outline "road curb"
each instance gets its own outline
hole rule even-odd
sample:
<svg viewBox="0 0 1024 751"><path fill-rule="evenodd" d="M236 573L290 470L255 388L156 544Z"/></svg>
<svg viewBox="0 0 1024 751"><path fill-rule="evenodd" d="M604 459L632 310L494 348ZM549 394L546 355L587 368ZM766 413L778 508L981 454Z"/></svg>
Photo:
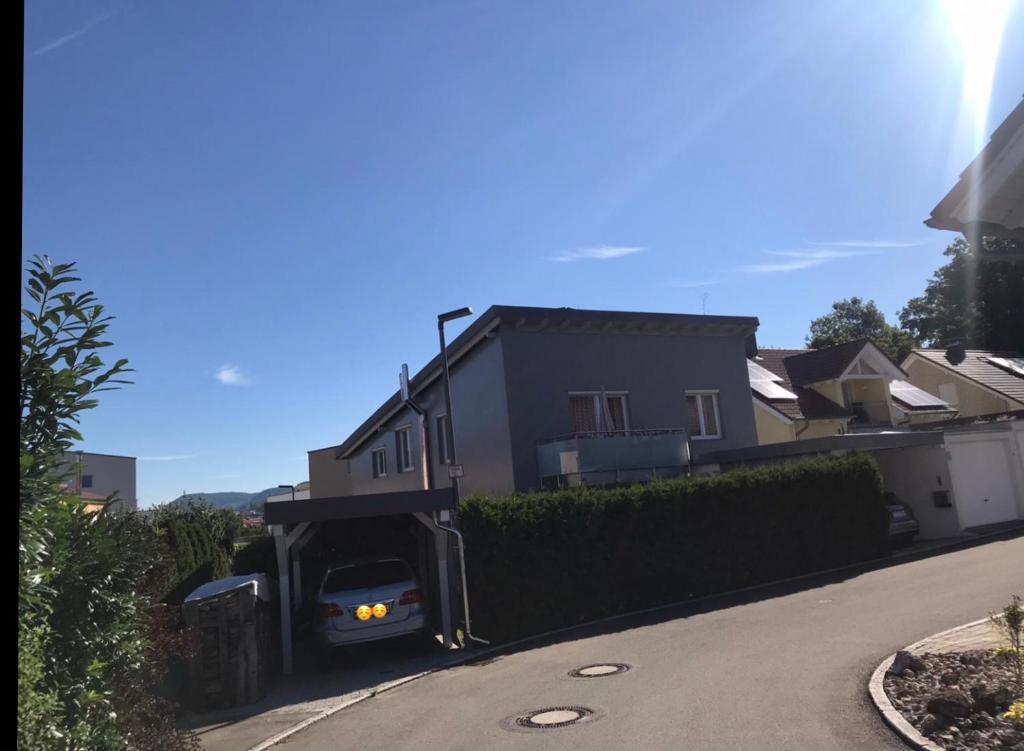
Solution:
<svg viewBox="0 0 1024 751"><path fill-rule="evenodd" d="M724 598L762 589L781 586L817 577L861 569L868 572L874 566L885 563L895 564L908 563L943 552L953 552L1000 539L1011 539L1021 535L1021 529L1012 529L958 540L942 546L908 554L872 559L830 569L714 594L660 605L563 627L480 650L475 650L444 665L383 684L362 695L346 700L302 721L251 747L246 751L264 751L312 725L342 710L390 690L431 674L484 659L532 642L537 642L575 630L688 605L697 605L715 598ZM932 751L944 751L933 744L918 747ZM892 655L883 663L886 669L891 662ZM890 703L889 708L898 715ZM916 733L908 723L907 728ZM880 673L884 678L884 668ZM884 690L880 693L884 699Z"/></svg>
<svg viewBox="0 0 1024 751"><path fill-rule="evenodd" d="M923 751L945 751L942 747L929 740L923 735L893 706L884 689L884 679L896 656L895 652L884 659L875 669L869 681L868 688L872 702L886 723L911 747ZM988 621L986 617L929 636L905 647L903 651L913 652L927 642L938 637L944 637Z"/></svg>

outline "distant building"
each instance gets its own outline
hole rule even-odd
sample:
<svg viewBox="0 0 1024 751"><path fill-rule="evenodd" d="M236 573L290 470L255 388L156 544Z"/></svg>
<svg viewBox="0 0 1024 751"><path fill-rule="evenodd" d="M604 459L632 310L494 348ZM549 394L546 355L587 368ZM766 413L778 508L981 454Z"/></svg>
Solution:
<svg viewBox="0 0 1024 751"><path fill-rule="evenodd" d="M112 510L136 510L138 506L136 478L136 458L132 457L76 451L64 453L61 467L63 471L69 471L65 480L65 490L83 499L88 510L97 510L107 504L107 499L116 493L115 497L111 502Z"/></svg>

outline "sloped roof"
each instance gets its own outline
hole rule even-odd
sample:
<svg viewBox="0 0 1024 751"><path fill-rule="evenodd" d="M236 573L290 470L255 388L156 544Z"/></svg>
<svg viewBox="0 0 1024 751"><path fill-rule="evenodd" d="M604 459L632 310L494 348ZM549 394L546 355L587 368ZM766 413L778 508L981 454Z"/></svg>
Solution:
<svg viewBox="0 0 1024 751"><path fill-rule="evenodd" d="M767 349L760 349L754 362L782 378L779 385L797 395L797 400L766 399L753 391L754 397L767 404L791 419L840 419L853 416L853 412L834 402L812 389L796 385L792 382L789 367L790 362L816 350L796 349Z"/></svg>
<svg viewBox="0 0 1024 751"><path fill-rule="evenodd" d="M925 223L929 227L967 233L976 226L983 234L1024 241L1024 100L1022 100L993 133L990 140L979 154L961 174L956 184L932 211Z"/></svg>
<svg viewBox="0 0 1024 751"><path fill-rule="evenodd" d="M873 343L867 338L860 339L824 348L799 351L787 358L786 367L792 383L801 386L835 379L842 375L867 345Z"/></svg>
<svg viewBox="0 0 1024 751"><path fill-rule="evenodd" d="M979 350L966 350L964 359L959 365L953 365L946 357L946 349L915 349L912 353L939 367L952 371L969 380L978 383L1019 403L1024 405L1024 378L989 361L992 357L1021 358L1022 354L1018 352L1002 352Z"/></svg>

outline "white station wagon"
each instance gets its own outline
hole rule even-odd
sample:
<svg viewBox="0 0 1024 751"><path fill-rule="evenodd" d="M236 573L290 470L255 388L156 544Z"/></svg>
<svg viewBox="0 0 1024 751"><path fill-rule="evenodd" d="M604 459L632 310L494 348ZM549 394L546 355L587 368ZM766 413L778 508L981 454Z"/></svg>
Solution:
<svg viewBox="0 0 1024 751"><path fill-rule="evenodd" d="M399 558L381 558L342 563L330 567L324 576L318 593L313 631L321 646L330 647L370 641L424 631L426 624L420 587L410 567Z"/></svg>

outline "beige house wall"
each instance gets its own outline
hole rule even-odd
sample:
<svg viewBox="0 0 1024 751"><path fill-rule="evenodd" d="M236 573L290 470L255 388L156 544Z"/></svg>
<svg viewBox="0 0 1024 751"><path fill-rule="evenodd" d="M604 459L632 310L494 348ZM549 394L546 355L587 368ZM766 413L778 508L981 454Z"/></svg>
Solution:
<svg viewBox="0 0 1024 751"><path fill-rule="evenodd" d="M795 440L795 428L792 422L786 423L759 406L755 405L754 411L755 423L757 433L758 445L763 445L791 441Z"/></svg>
<svg viewBox="0 0 1024 751"><path fill-rule="evenodd" d="M348 461L335 459L336 446L308 452L309 481L310 485L309 490L310 498L324 498L350 495L351 480L348 471Z"/></svg>
<svg viewBox="0 0 1024 751"><path fill-rule="evenodd" d="M1006 397L999 396L949 370L916 357L912 357L910 363L904 365L904 369L908 374L910 383L940 398L944 398L940 391L941 384L955 384L959 403L951 405L959 411L959 417L969 417L1002 412L1024 408L1024 406Z"/></svg>

